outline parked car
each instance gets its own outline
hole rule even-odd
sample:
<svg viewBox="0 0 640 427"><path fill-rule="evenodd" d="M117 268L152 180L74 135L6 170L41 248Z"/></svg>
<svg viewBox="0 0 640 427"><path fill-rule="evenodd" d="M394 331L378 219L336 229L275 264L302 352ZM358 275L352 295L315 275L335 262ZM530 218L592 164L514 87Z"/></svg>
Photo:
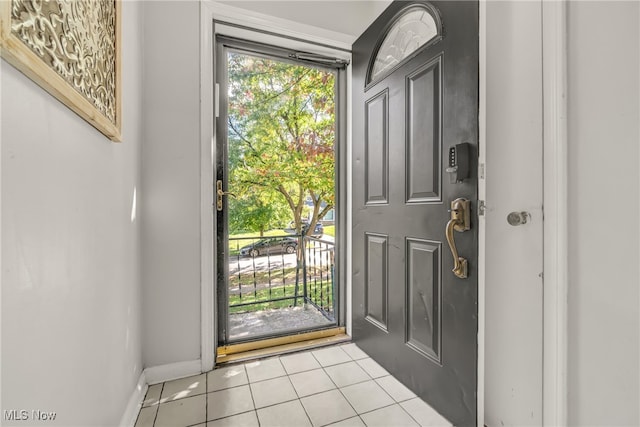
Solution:
<svg viewBox="0 0 640 427"><path fill-rule="evenodd" d="M310 235L313 237L320 238L324 233L324 228L322 224L318 222L315 226L314 229L313 233ZM309 226L309 224L304 222L302 230L303 234L306 233L307 230Z"/></svg>
<svg viewBox="0 0 640 427"><path fill-rule="evenodd" d="M296 238L286 237L281 237L277 238L266 238L259 240L252 244L240 248L240 256L247 256L255 257L270 254L278 254L285 253L290 254L295 252L297 247L298 242Z"/></svg>
<svg viewBox="0 0 640 427"><path fill-rule="evenodd" d="M318 222L314 227L314 231L311 236L313 237L320 238L324 233L324 228L322 223ZM302 233L305 233L309 226L309 221L306 219L302 219ZM289 230L284 230L291 233L295 233L295 222L291 221L289 225Z"/></svg>

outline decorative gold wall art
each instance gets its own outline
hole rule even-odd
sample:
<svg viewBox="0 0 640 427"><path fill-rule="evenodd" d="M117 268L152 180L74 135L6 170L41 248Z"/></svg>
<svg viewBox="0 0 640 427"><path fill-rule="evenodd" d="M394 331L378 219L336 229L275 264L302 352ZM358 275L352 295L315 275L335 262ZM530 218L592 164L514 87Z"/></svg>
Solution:
<svg viewBox="0 0 640 427"><path fill-rule="evenodd" d="M120 85L120 0L0 0L0 52L5 59L112 140L120 142L121 124Z"/></svg>

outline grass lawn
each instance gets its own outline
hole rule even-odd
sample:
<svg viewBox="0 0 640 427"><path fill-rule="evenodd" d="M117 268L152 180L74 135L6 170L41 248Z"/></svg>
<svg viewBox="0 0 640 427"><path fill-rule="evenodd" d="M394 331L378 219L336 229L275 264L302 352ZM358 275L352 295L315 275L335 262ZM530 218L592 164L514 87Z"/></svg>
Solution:
<svg viewBox="0 0 640 427"><path fill-rule="evenodd" d="M271 309L284 308L294 305L294 299L274 301L258 302L267 300L270 298L277 298L293 296L295 292L295 283L284 286L278 286L271 289L267 288L259 289L254 293L253 291L247 294L243 293L242 299L239 294L229 295L230 313L249 312ZM255 301L258 303L246 306L232 307L235 304L254 302ZM298 291L299 296L303 296L303 287L301 282ZM298 305L303 303L302 298L298 298Z"/></svg>
<svg viewBox="0 0 640 427"><path fill-rule="evenodd" d="M324 234L335 237L335 225L331 225L329 226L325 226L324 229Z"/></svg>
<svg viewBox="0 0 640 427"><path fill-rule="evenodd" d="M284 308L293 306L294 302L293 298L284 300L274 301L269 301L270 298L274 298L293 297L295 293L295 283L291 283L284 286L281 285L270 288L258 288L254 290L250 288L245 290L244 285L242 297L237 293L229 295L229 313L251 312L262 310ZM332 299L332 286L330 282L308 284L309 297L317 303L323 305L327 305ZM298 289L298 295L301 297L304 293L302 279ZM233 307L234 304L256 302L255 304L237 307ZM298 298L298 305L303 303L302 298Z"/></svg>
<svg viewBox="0 0 640 427"><path fill-rule="evenodd" d="M239 285L243 285L242 294L249 292L247 287L255 285L258 287L269 287L269 283L273 289L278 286L280 290L284 284L286 286L289 282L295 282L296 271L296 267L272 269L271 271L252 271L240 275L236 274L230 275L229 280L229 284L230 294L233 295L239 293Z"/></svg>
<svg viewBox="0 0 640 427"><path fill-rule="evenodd" d="M276 301L268 301L273 299L295 296L295 285L296 267L277 271L272 271L270 277L267 272L259 272L230 277L229 297L230 313L250 312L262 310L283 308L293 306L294 298ZM327 298L332 299L332 284L327 275L329 273L325 271L319 276L308 276L308 294L317 304L327 304ZM297 294L301 297L304 293L303 287L304 279L301 275ZM236 307L232 305L256 302L250 305ZM298 305L303 303L302 299L298 299ZM241 290L239 284L243 285Z"/></svg>

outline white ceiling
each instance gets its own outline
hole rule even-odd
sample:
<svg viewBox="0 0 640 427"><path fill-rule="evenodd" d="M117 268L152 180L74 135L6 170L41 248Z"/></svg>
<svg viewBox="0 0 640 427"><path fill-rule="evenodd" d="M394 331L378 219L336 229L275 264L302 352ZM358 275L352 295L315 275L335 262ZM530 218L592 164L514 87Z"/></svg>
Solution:
<svg viewBox="0 0 640 427"><path fill-rule="evenodd" d="M392 0L291 0L287 1L263 0L246 1L242 0L224 0L219 2L259 13L293 21L348 35L355 40L378 15L390 4Z"/></svg>

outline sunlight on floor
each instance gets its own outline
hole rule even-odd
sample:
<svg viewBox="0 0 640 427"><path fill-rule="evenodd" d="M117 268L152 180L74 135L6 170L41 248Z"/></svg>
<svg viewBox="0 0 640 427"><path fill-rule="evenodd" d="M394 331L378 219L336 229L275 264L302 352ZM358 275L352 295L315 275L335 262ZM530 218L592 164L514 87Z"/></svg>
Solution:
<svg viewBox="0 0 640 427"><path fill-rule="evenodd" d="M392 376L354 344L350 343L249 362L241 365L223 366L205 374L150 386L135 427L180 426L214 427L231 426L296 426L367 426L452 426L445 419Z"/></svg>

